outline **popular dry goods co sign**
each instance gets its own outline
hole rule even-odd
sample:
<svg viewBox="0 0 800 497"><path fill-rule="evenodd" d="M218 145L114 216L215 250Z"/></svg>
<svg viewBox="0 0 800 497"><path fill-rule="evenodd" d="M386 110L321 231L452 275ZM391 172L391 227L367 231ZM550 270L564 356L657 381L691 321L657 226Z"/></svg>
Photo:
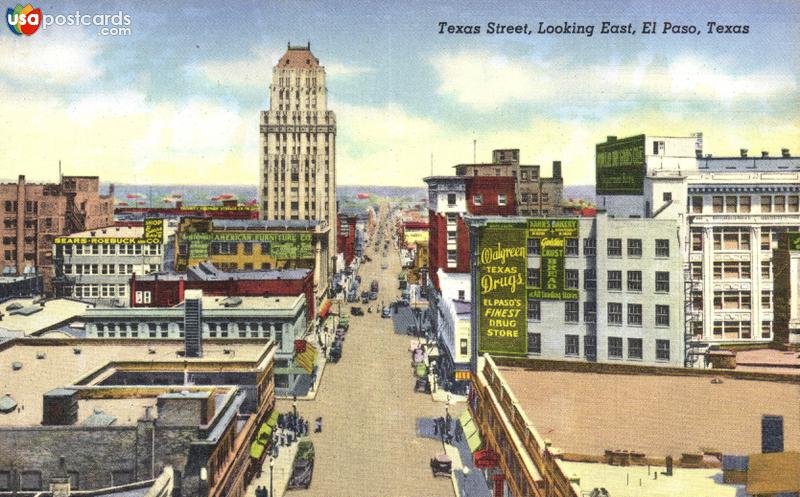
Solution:
<svg viewBox="0 0 800 497"><path fill-rule="evenodd" d="M633 137L621 139L596 145L596 194L601 195L642 195L645 172L645 135L638 135Z"/></svg>
<svg viewBox="0 0 800 497"><path fill-rule="evenodd" d="M508 355L523 355L527 353L527 299L544 300L578 300L578 290L566 288L565 263L566 239L579 237L578 219L529 219L527 224L488 224L479 229L478 238L477 273L478 351ZM539 280L528 281L527 274L528 249L530 239L537 240L540 260Z"/></svg>

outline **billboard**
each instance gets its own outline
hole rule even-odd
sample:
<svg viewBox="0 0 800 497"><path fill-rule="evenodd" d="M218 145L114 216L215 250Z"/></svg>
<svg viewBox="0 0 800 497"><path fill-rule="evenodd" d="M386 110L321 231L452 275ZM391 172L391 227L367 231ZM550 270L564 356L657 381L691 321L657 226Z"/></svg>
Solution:
<svg viewBox="0 0 800 497"><path fill-rule="evenodd" d="M527 306L525 281L527 268L526 226L522 224L503 224L488 224L479 228L476 269L478 326L477 343L478 353L494 353L506 355L527 355Z"/></svg>
<svg viewBox="0 0 800 497"><path fill-rule="evenodd" d="M541 300L576 300L580 297L578 289L566 289L565 253L566 249L566 238L579 238L579 219L528 219L527 238L539 239L540 257L540 268L539 281L533 281L527 292L527 298Z"/></svg>
<svg viewBox="0 0 800 497"><path fill-rule="evenodd" d="M596 145L596 194L601 195L642 195L645 173L645 134L607 142Z"/></svg>
<svg viewBox="0 0 800 497"><path fill-rule="evenodd" d="M53 242L55 245L70 245L74 244L83 245L98 245L121 244L141 245L154 244L162 244L164 237L164 219L145 219L143 226L144 228L142 237L115 237L111 236L107 237L56 237Z"/></svg>
<svg viewBox="0 0 800 497"><path fill-rule="evenodd" d="M211 243L216 242L246 242L267 244L270 256L277 260L313 259L315 256L314 251L313 234L304 232L282 232L270 233L226 232L202 232L186 233L181 236L181 242L188 242L189 259L204 259L208 257Z"/></svg>

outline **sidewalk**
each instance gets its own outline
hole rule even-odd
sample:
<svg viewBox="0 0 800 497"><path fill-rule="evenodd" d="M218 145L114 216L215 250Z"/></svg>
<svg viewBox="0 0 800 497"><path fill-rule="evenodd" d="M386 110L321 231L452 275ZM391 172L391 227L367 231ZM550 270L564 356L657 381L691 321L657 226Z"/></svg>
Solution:
<svg viewBox="0 0 800 497"><path fill-rule="evenodd" d="M449 443L443 443L445 452L450 457L452 464L451 480L456 497L491 497L491 491L481 471L472 466L472 455L464 438L457 442L453 440ZM422 418L417 420L417 436L436 439L441 441L441 436L436 434L434 430L434 420L429 418ZM458 417L453 417L454 422L458 423Z"/></svg>
<svg viewBox="0 0 800 497"><path fill-rule="evenodd" d="M312 344L318 348L318 352L315 364L317 368L317 375L313 387L309 387L307 395L297 395L296 398L299 401L315 400L324 374L325 367L327 363L327 357L323 354L323 350L319 345L316 333L305 337L308 341L310 339ZM327 350L335 339L335 331L337 319L330 319L329 332L325 332L324 329L319 332L323 343L328 344ZM296 395L276 395L276 398L282 400L293 400ZM307 380L310 382L310 375Z"/></svg>
<svg viewBox="0 0 800 497"><path fill-rule="evenodd" d="M279 497L283 496L286 491L291 473L294 459L298 446L297 440L290 447L280 447L278 457L274 461L274 465L272 471L274 496ZM268 455L263 462L261 475L253 479L246 491L245 495L249 497L254 496L256 487L263 486L269 490L270 486L270 459Z"/></svg>

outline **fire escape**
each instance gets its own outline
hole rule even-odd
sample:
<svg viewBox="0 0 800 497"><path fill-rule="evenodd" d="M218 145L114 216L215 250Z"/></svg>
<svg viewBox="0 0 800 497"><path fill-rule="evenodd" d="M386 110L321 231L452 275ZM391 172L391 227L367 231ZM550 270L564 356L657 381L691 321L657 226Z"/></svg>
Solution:
<svg viewBox="0 0 800 497"><path fill-rule="evenodd" d="M694 298L695 292L699 290L701 282L695 280L691 266L691 262L686 262L683 267L684 277L684 334L685 348L684 367L699 367L698 362L705 354L705 348L701 341L696 340L694 336L694 329L695 313L701 310L694 308Z"/></svg>

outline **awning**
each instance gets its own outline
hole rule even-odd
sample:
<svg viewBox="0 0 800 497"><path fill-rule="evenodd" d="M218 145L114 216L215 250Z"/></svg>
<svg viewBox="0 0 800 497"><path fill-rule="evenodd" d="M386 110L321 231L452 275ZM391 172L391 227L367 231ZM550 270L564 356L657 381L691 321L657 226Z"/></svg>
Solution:
<svg viewBox="0 0 800 497"><path fill-rule="evenodd" d="M273 410L273 411L270 415L265 424L270 427L274 429L277 426L278 422L279 413L278 412Z"/></svg>
<svg viewBox="0 0 800 497"><path fill-rule="evenodd" d="M417 377L424 378L427 374L428 369L426 365L421 362L416 365L416 370L415 372Z"/></svg>
<svg viewBox="0 0 800 497"><path fill-rule="evenodd" d="M317 348L311 343L307 343L304 352L295 354L294 364L305 371L307 374L311 374L315 365L317 356Z"/></svg>
<svg viewBox="0 0 800 497"><path fill-rule="evenodd" d="M471 452L475 452L481 445L481 441L478 428L471 417L470 411L467 409L462 414L459 419L459 421L463 429L466 441Z"/></svg>
<svg viewBox="0 0 800 497"><path fill-rule="evenodd" d="M320 309L319 316L324 319L329 313L332 304L331 300L327 299L322 305Z"/></svg>
<svg viewBox="0 0 800 497"><path fill-rule="evenodd" d="M251 443L250 450L250 456L255 459L260 459L265 450L265 445L260 443L256 440Z"/></svg>

